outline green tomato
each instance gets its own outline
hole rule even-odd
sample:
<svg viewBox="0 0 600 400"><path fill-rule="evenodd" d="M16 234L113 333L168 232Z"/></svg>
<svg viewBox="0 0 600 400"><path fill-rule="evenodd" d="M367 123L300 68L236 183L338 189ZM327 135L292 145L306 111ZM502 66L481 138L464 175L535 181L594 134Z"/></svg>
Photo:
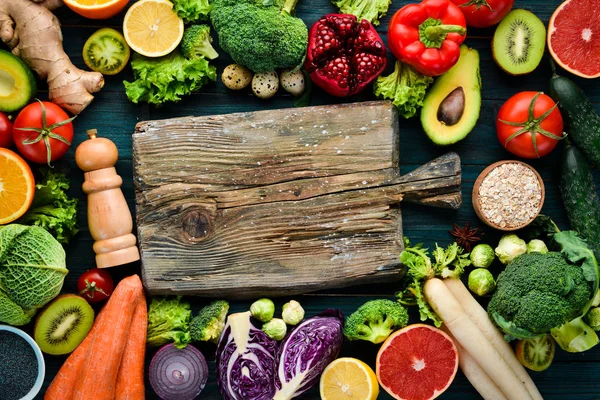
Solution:
<svg viewBox="0 0 600 400"><path fill-rule="evenodd" d="M477 268L487 268L491 265L495 258L495 254L493 249L490 245L486 244L479 244L473 248L470 254L470 258L473 266Z"/></svg>
<svg viewBox="0 0 600 400"><path fill-rule="evenodd" d="M254 318L262 322L266 322L272 319L274 314L275 308L273 301L267 298L261 298L253 303L250 308L250 312Z"/></svg>
<svg viewBox="0 0 600 400"><path fill-rule="evenodd" d="M300 303L292 299L291 301L283 305L282 314L282 318L285 323L291 325L296 325L302 321L304 317L305 312Z"/></svg>
<svg viewBox="0 0 600 400"><path fill-rule="evenodd" d="M285 322L281 319L277 318L274 318L262 325L262 329L269 337L275 340L282 340L285 336L287 332L287 326Z"/></svg>
<svg viewBox="0 0 600 400"><path fill-rule="evenodd" d="M532 239L527 245L527 253L538 252L544 254L548 253L548 249L545 243L541 240L537 239Z"/></svg>
<svg viewBox="0 0 600 400"><path fill-rule="evenodd" d="M468 279L468 286L471 291L479 296L485 295L493 291L496 287L496 283L490 271L484 268L477 268L470 273Z"/></svg>

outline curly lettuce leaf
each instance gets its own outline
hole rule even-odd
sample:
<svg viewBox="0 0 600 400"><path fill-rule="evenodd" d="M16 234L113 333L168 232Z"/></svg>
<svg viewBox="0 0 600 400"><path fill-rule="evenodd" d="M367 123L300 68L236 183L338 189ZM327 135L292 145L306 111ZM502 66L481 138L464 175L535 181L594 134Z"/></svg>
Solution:
<svg viewBox="0 0 600 400"><path fill-rule="evenodd" d="M174 52L167 56L158 58L148 58L135 54L132 58L131 64L135 80L131 82L123 81L127 96L132 103L146 102L151 104L160 105L166 102L175 102L181 100L181 96L188 95L197 90L207 83L216 80L216 68L210 64L205 58L201 57L189 60L184 57L178 52Z"/></svg>
<svg viewBox="0 0 600 400"><path fill-rule="evenodd" d="M352 14L356 16L358 20L366 19L374 25L379 25L380 19L386 14L391 3L391 0L332 0L333 5L337 6L342 14Z"/></svg>
<svg viewBox="0 0 600 400"><path fill-rule="evenodd" d="M57 239L59 243L64 244L68 243L78 231L77 220L77 199L68 197L67 193L70 183L64 174L54 172L48 169L42 170L42 180L37 184L33 202L29 210L16 222L25 225L34 225L45 229Z"/></svg>
<svg viewBox="0 0 600 400"><path fill-rule="evenodd" d="M378 77L374 84L374 94L379 98L392 100L393 104L397 107L399 114L403 117L408 119L416 115L418 108L422 107L427 89L433 82L432 77L422 75L409 65L396 61L394 72L387 76L382 76Z"/></svg>
<svg viewBox="0 0 600 400"><path fill-rule="evenodd" d="M208 20L209 14L212 8L212 6L208 0L173 0L173 11L188 24Z"/></svg>
<svg viewBox="0 0 600 400"><path fill-rule="evenodd" d="M187 301L183 301L181 296L175 297L168 297L154 297L150 305L148 313L147 345L153 347L161 346L168 343L173 342L177 348L182 348L191 342L190 323L192 313L190 305Z"/></svg>

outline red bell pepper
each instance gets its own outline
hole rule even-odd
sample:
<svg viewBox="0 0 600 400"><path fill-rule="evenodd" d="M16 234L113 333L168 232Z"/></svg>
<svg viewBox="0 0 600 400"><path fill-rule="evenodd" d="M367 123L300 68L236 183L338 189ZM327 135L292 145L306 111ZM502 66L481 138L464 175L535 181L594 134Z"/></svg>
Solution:
<svg viewBox="0 0 600 400"><path fill-rule="evenodd" d="M460 46L466 37L466 22L463 14L459 7L454 4L449 0L426 0L419 4L410 4L403 7L393 16L388 29L388 42L390 49L396 58L403 62L412 66L423 75L432 76L438 76L449 70L458 60L460 56Z"/></svg>

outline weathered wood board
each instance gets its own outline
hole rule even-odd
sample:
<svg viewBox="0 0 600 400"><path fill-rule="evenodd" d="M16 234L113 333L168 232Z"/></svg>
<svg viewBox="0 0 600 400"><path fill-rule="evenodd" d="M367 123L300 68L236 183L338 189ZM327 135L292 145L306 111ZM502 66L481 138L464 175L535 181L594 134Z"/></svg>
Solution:
<svg viewBox="0 0 600 400"><path fill-rule="evenodd" d="M390 102L362 103L139 122L133 137L133 157L137 212L137 224L144 284L151 294L179 294L235 298L284 295L401 278L398 255L402 248L402 222L399 203L403 200L451 208L460 207L460 160L456 154L450 153L404 176L399 175L398 116Z"/></svg>

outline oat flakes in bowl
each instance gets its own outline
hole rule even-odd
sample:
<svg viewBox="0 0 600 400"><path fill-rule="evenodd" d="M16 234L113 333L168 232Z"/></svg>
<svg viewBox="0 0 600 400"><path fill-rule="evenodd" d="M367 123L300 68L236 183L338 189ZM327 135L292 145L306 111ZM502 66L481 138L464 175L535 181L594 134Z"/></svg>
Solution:
<svg viewBox="0 0 600 400"><path fill-rule="evenodd" d="M493 164L487 167L478 177L473 188L472 199L474 209L479 218L488 225L493 228L505 231L512 231L520 229L531 223L540 212L544 202L545 190L542 178L531 166L520 161L510 160L505 160Z"/></svg>

